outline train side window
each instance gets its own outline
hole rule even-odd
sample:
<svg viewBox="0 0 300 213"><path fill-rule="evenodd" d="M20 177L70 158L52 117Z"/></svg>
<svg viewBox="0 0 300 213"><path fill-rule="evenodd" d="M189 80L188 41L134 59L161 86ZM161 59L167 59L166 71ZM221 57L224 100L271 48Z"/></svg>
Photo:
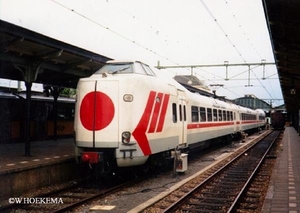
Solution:
<svg viewBox="0 0 300 213"><path fill-rule="evenodd" d="M200 107L200 120L201 122L205 122L206 120L206 108L202 107Z"/></svg>
<svg viewBox="0 0 300 213"><path fill-rule="evenodd" d="M222 121L222 110L218 110L218 117L219 121Z"/></svg>
<svg viewBox="0 0 300 213"><path fill-rule="evenodd" d="M179 120L182 121L182 105L180 103L179 108Z"/></svg>
<svg viewBox="0 0 300 213"><path fill-rule="evenodd" d="M198 122L199 120L199 116L198 107L196 106L191 106L191 112L192 118L192 122Z"/></svg>
<svg viewBox="0 0 300 213"><path fill-rule="evenodd" d="M211 108L207 108L207 119L208 121L212 121L212 109Z"/></svg>
<svg viewBox="0 0 300 213"><path fill-rule="evenodd" d="M141 63L136 63L135 66L135 73L140 74L146 75L146 72Z"/></svg>
<svg viewBox="0 0 300 213"><path fill-rule="evenodd" d="M226 118L226 112L227 111L223 110L223 121L224 121L228 120Z"/></svg>
<svg viewBox="0 0 300 213"><path fill-rule="evenodd" d="M232 122L234 120L233 116L233 112L231 110L230 113L230 118Z"/></svg>
<svg viewBox="0 0 300 213"><path fill-rule="evenodd" d="M141 64L145 70L147 74L148 75L155 76L155 74L154 73L148 65L141 63Z"/></svg>
<svg viewBox="0 0 300 213"><path fill-rule="evenodd" d="M184 121L186 121L186 106L184 104L183 109L184 117Z"/></svg>
<svg viewBox="0 0 300 213"><path fill-rule="evenodd" d="M213 109L213 121L217 121L218 119L217 113L217 109Z"/></svg>
<svg viewBox="0 0 300 213"><path fill-rule="evenodd" d="M177 123L177 112L176 103L173 103L172 106L172 118L174 123Z"/></svg>
<svg viewBox="0 0 300 213"><path fill-rule="evenodd" d="M227 120L230 121L231 120L230 113L231 112L227 111Z"/></svg>

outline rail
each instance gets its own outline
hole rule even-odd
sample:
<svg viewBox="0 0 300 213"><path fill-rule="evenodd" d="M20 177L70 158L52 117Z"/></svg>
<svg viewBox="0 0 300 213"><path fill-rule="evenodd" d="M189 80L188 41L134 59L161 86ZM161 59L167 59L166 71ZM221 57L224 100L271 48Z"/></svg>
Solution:
<svg viewBox="0 0 300 213"><path fill-rule="evenodd" d="M270 148L280 133L276 131L269 135L260 142L249 148L240 154L218 170L212 174L205 180L191 190L174 203L164 210L164 212L192 212L195 210L202 212L218 211L223 212L231 212L237 205L239 200L265 158Z"/></svg>

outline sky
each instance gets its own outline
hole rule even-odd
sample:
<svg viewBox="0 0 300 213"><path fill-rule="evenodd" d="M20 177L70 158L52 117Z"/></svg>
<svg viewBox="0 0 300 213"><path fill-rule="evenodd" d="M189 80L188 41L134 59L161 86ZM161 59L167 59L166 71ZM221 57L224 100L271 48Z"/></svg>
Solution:
<svg viewBox="0 0 300 213"><path fill-rule="evenodd" d="M234 64L261 63L262 59L269 63L274 63L274 57L261 0L128 0L87 0L83 1L77 0L0 0L0 19L62 41L118 60L139 60L153 67L157 66L159 60L161 66L210 65L229 63ZM224 86L212 86L211 88L216 90L218 95L233 99L241 97L247 94L251 94L268 102L273 99L272 104L275 106L283 104L282 94L275 65L260 66L242 66L218 67L209 67L193 68L193 75L204 81L206 85L214 85L218 84ZM175 75L191 75L191 68L170 68L158 70L160 78L169 78Z"/></svg>

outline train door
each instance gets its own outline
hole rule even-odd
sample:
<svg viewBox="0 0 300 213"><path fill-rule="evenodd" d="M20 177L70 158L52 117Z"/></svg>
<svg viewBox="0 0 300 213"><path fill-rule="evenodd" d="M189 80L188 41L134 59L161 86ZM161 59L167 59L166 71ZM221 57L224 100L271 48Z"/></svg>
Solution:
<svg viewBox="0 0 300 213"><path fill-rule="evenodd" d="M180 124L179 131L179 144L185 144L187 140L187 122L186 105L186 99L184 91L178 90L178 102L179 120L179 126Z"/></svg>

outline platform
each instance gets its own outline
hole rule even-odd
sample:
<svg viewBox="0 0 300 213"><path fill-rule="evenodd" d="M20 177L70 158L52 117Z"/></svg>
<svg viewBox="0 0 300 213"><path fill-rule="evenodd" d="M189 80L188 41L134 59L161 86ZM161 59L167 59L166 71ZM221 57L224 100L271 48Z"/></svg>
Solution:
<svg viewBox="0 0 300 213"><path fill-rule="evenodd" d="M271 179L263 208L262 213L300 213L300 137L296 131L293 127L286 127L281 144L280 150L278 154L276 163Z"/></svg>
<svg viewBox="0 0 300 213"><path fill-rule="evenodd" d="M12 172L12 170L18 170L34 166L39 165L52 161L60 161L67 158L74 158L74 138L70 138L66 139L51 140L37 141L32 141L30 145L31 147L31 156L24 156L25 150L25 143L18 143L0 144L0 174L8 172Z"/></svg>
<svg viewBox="0 0 300 213"><path fill-rule="evenodd" d="M70 139L65 139L38 141L31 142L31 156L24 156L25 150L25 144L23 143L0 144L0 189L0 202L7 200L10 197L20 196L26 193L29 193L38 189L55 185L71 181L75 179L77 174L76 165L74 155L74 138L68 138Z"/></svg>

